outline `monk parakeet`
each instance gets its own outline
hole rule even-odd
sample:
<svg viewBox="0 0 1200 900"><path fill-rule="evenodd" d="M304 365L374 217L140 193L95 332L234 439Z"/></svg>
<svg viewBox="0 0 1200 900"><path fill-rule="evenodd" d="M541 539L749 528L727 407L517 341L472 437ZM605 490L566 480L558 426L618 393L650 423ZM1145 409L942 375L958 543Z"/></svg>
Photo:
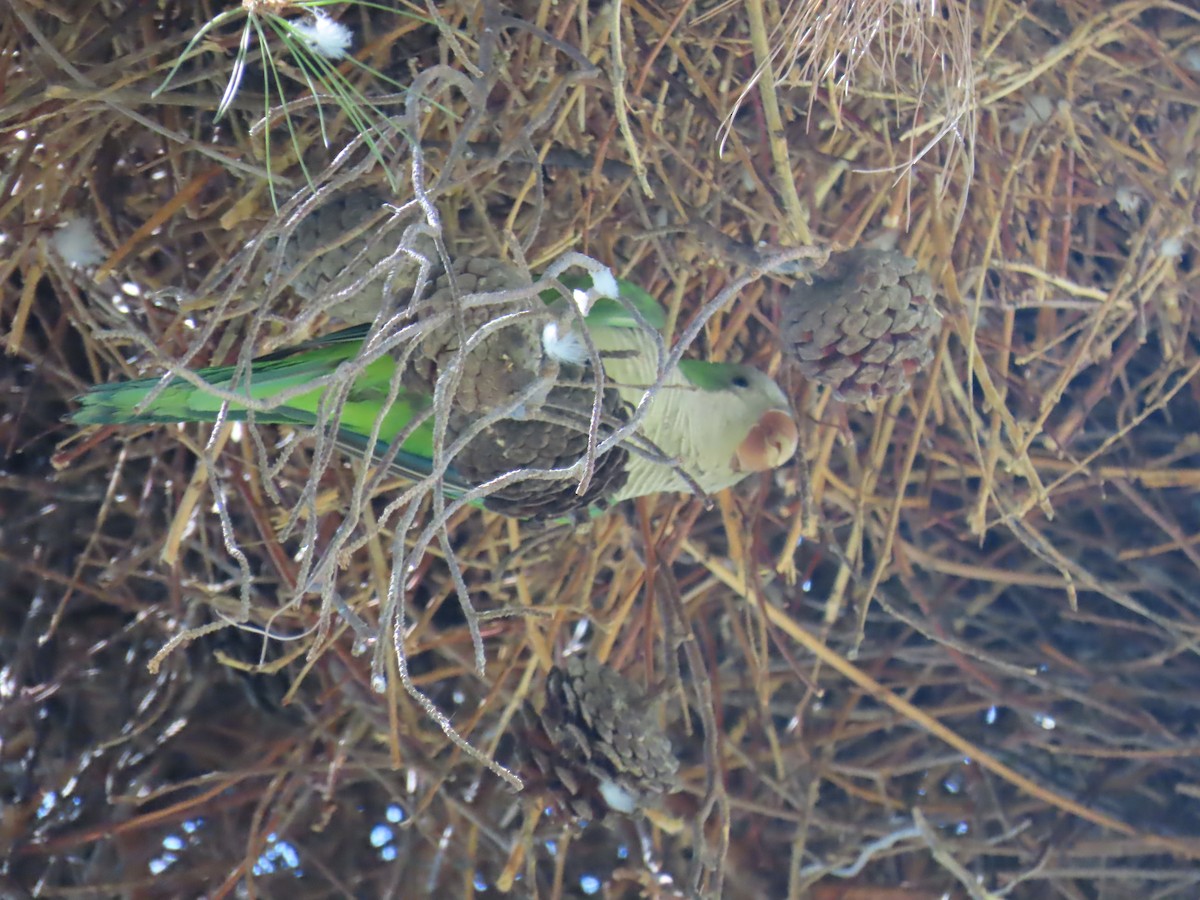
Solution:
<svg viewBox="0 0 1200 900"><path fill-rule="evenodd" d="M521 408L482 429L453 460L445 482L450 490L471 488L518 468L561 469L585 456L596 386L577 316L545 314L568 302L558 291L542 291L542 318L471 303L461 316L431 328L411 354L386 355L370 363L352 384L338 420L338 443L362 452L376 420L382 415L376 454L381 456L414 418L431 407L434 389L464 340L470 341L447 417L447 445L485 414L530 391L547 362L558 368L550 386ZM714 492L786 462L795 452L799 433L782 390L766 374L746 365L685 360L669 372L665 384L652 398L636 432L682 469L703 491ZM514 516L558 516L593 503L605 505L656 492L690 490L687 481L671 466L621 444L599 457L589 491L577 496L578 479L529 478L507 486L484 501L486 507ZM618 299L596 300L583 324L604 365L601 439L624 423L658 376L655 340ZM204 382L257 399L267 399L328 374L358 355L370 329L362 324L255 360L239 384L234 367L206 368L195 373ZM82 396L73 420L81 425L214 421L224 401L180 378L145 403L160 378L99 386ZM517 270L497 260L461 261L434 283L434 292L413 311L414 317L433 316L459 296L511 291L522 280ZM317 387L253 415L256 422L315 426L326 387ZM391 465L405 474L424 475L431 471L434 427L431 416L405 442ZM662 308L637 286L612 279L610 294L620 293L651 326L662 327ZM399 395L385 413L383 406L401 360L406 364ZM496 320L497 313L511 315L511 323L480 338L476 327ZM247 409L230 402L228 419L246 419Z"/></svg>

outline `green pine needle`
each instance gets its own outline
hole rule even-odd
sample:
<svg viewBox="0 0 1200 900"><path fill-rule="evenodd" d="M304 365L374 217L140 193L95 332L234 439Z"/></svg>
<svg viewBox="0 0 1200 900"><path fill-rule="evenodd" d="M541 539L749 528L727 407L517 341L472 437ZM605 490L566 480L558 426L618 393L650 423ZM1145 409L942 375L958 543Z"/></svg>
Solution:
<svg viewBox="0 0 1200 900"><path fill-rule="evenodd" d="M243 84L250 63L257 53L263 67L263 123L282 111L294 153L307 184L314 185L304 161L298 126L293 120L295 104L305 98L301 95L290 95L293 81L301 84L315 106L320 138L327 146L330 142L330 111L325 101L330 100L344 112L351 127L360 135L370 154L381 163L387 162L379 138L392 118L345 74L339 64L343 59L388 93L405 92L406 86L347 53L339 58L329 56L318 48L297 17L289 18L255 4L245 4L214 16L196 32L169 70L162 84L150 94L155 98L171 87L185 62L213 48L204 38L241 19L241 35L216 112L215 122L228 114ZM271 128L265 127L263 141L272 205L279 206L272 170ZM352 5L408 17L426 23L430 21L414 13L367 0L351 0ZM294 11L327 18L320 8L333 4L334 0L297 0L289 5ZM294 66L287 70L281 63L289 57Z"/></svg>

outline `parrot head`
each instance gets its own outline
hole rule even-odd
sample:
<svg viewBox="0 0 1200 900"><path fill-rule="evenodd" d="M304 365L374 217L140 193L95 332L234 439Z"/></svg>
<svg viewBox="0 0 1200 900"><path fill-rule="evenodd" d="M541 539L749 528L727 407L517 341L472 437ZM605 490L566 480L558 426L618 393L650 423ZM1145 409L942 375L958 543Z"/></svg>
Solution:
<svg viewBox="0 0 1200 900"><path fill-rule="evenodd" d="M695 411L700 419L696 442L709 445L698 449L698 458L708 461L701 468L711 473L708 478L700 477L701 485L711 492L732 484L749 474L769 471L788 461L798 449L799 431L786 396L776 382L765 373L751 366L726 363L711 363L685 360L679 365L686 379L701 390L695 400L700 406Z"/></svg>
<svg viewBox="0 0 1200 900"><path fill-rule="evenodd" d="M734 420L729 422L728 438L738 440L729 460L729 468L733 473L748 474L769 471L788 461L797 451L799 432L786 397L775 381L764 373L752 367L733 364L714 364L714 376L724 382L723 389L734 397L728 407Z"/></svg>

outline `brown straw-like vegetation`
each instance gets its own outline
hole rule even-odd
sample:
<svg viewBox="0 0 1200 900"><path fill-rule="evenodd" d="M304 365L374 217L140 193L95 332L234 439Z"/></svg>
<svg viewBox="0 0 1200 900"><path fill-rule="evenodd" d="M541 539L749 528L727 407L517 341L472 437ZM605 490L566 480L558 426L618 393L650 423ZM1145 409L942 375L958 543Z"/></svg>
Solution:
<svg viewBox="0 0 1200 900"><path fill-rule="evenodd" d="M0 7L0 853L0 896L528 897L1097 898L1200 897L1200 274L1200 13L1184 2L816 0L644 4L250 0L14 0ZM253 424L76 427L63 419L94 383L236 364L337 328L337 303L373 290L382 298L360 364L407 347L416 258L447 255L503 257L524 273L603 264L657 296L667 310L665 352L755 364L784 384L801 423L801 451L789 465L710 498L664 494L627 503L583 524L505 519L447 494L436 474L414 483L337 449L328 431ZM932 364L897 396L857 406L800 377L779 344L780 302L834 250L895 248L931 276L943 321ZM678 759L677 785L656 808L580 826L519 752L553 667L581 647L648 693ZM286 247L315 209L357 190L377 197L375 218L346 239L371 265L348 268L321 296L299 290ZM578 478L612 449L597 430Z"/></svg>

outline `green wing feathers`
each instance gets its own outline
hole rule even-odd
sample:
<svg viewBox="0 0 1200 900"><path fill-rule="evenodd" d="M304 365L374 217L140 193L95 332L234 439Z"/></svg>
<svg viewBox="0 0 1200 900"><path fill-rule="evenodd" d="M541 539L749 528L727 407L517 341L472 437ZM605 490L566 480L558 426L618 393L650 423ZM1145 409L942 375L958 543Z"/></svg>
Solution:
<svg viewBox="0 0 1200 900"><path fill-rule="evenodd" d="M651 327L661 332L666 326L666 313L660 303L644 289L624 279L617 279L618 289L623 300L600 296L593 304L586 319L590 327L637 328L639 324L626 307L625 302L635 309ZM558 279L569 290L589 290L593 283L591 276L565 274ZM546 291L541 296L546 302L551 303L558 299L555 291Z"/></svg>
<svg viewBox="0 0 1200 900"><path fill-rule="evenodd" d="M161 382L162 378L150 378L98 386L79 398L81 406L72 417L77 424L119 424L214 421L224 401L213 393L182 379L176 379L160 391L148 405L144 402ZM237 369L232 366L206 368L196 372L197 377L212 386L259 400L266 399L332 372L341 361L349 358L353 354L343 351L313 351L278 360L265 359L254 363L240 386L233 384ZM322 392L318 390L292 398L285 406L257 413L258 420L266 422L293 422L297 413L308 412L310 420L316 409L314 398ZM228 412L229 419L246 419L247 408L231 401Z"/></svg>

